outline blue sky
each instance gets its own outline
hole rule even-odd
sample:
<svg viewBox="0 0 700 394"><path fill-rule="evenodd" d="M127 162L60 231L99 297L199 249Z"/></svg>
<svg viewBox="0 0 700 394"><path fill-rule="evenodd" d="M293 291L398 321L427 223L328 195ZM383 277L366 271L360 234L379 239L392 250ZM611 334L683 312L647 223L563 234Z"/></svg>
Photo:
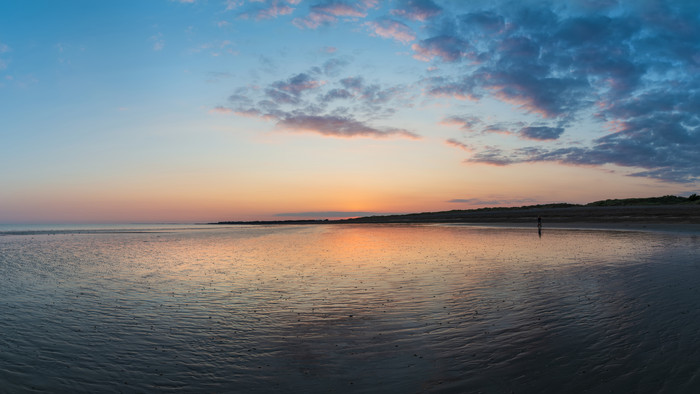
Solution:
<svg viewBox="0 0 700 394"><path fill-rule="evenodd" d="M28 1L0 3L0 166L0 222L75 221L180 221L351 216L355 213L390 213L568 201L586 202L598 199L697 192L700 173L700 3L693 1L384 1L246 1L242 0L144 1Z"/></svg>

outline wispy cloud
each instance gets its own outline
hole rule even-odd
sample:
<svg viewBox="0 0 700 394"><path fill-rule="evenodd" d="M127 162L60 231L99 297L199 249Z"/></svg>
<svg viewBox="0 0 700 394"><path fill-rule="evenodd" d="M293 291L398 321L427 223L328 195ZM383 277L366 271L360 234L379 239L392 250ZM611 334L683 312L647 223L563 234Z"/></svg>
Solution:
<svg viewBox="0 0 700 394"><path fill-rule="evenodd" d="M233 109L221 106L218 106L213 108L208 112L212 113L227 114L235 113Z"/></svg>
<svg viewBox="0 0 700 394"><path fill-rule="evenodd" d="M466 161L500 165L544 161L576 165L614 165L634 168L633 175L684 183L700 179L700 169L696 158L700 156L700 83L696 75L700 74L700 24L697 20L700 5L692 2L566 2L562 3L501 1L455 3L426 0L400 0L382 15L372 15L372 21L363 20L380 9L377 1L354 2L330 0L312 3L305 14L292 20L297 27L312 29L344 21L362 26L371 35L411 45L409 54L419 61L430 62L431 72L418 81L427 99L464 99L480 102L497 100L507 105L514 116L523 120L494 123L467 111L445 118L441 123L457 126L462 138L449 139L454 142L464 141L472 150ZM342 64L332 74L319 67L267 85L254 92L250 103L231 105L237 113L256 113L292 129L305 127L330 136L329 125L335 123L345 136L361 136L360 130L388 131L373 125L373 118L382 117L390 124L392 111L408 103L399 101L405 88L368 83L365 75L342 75ZM509 139L509 144L474 144L469 138ZM296 3L265 1L263 9L277 6L296 7Z"/></svg>
<svg viewBox="0 0 700 394"><path fill-rule="evenodd" d="M315 29L323 25L327 25L335 22L339 19L333 15L325 13L312 12L305 17L301 18L294 18L293 24L298 27L301 28Z"/></svg>
<svg viewBox="0 0 700 394"><path fill-rule="evenodd" d="M390 38L396 40L405 44L416 39L416 37L410 27L401 22L387 18L384 18L379 20L371 22L367 22L366 25L373 34L385 38Z"/></svg>
<svg viewBox="0 0 700 394"><path fill-rule="evenodd" d="M442 120L440 123L445 125L454 126L458 126L462 129L466 131L477 131L482 124L483 126L483 122L480 118L473 116L468 116L464 117L456 116L451 116Z"/></svg>
<svg viewBox="0 0 700 394"><path fill-rule="evenodd" d="M473 149L466 144L455 139L448 139L445 141L447 145L459 148L468 152L471 152Z"/></svg>
<svg viewBox="0 0 700 394"><path fill-rule="evenodd" d="M274 216L281 217L293 217L316 218L345 218L367 216L375 216L381 214L373 212L353 211L315 211L311 212L280 213L279 213Z"/></svg>
<svg viewBox="0 0 700 394"><path fill-rule="evenodd" d="M165 41L163 37L163 34L159 32L160 33L154 34L156 35L151 36L149 40L153 43L152 48L155 51L161 51L165 46Z"/></svg>
<svg viewBox="0 0 700 394"><path fill-rule="evenodd" d="M463 204L467 204L471 206L490 207L517 206L528 204L536 203L536 200L532 199L518 199L496 198L492 199L470 198L460 198L447 201L447 202L452 203Z"/></svg>
<svg viewBox="0 0 700 394"><path fill-rule="evenodd" d="M367 14L364 9L359 5L362 3L348 3L337 1L327 1L327 2L315 5L311 7L312 12L324 13L340 17L365 17Z"/></svg>
<svg viewBox="0 0 700 394"><path fill-rule="evenodd" d="M353 138L354 137L420 139L419 134L401 127L381 126L375 125L377 119L394 112L396 105L402 105L404 90L401 86L382 86L376 83L369 83L361 76L342 76L341 72L348 62L335 58L326 61L322 65L312 67L307 71L293 75L287 79L274 81L264 86L254 87L242 87L229 97L230 106L221 106L214 108L211 112L222 113L232 113L242 116L251 116L270 121L274 121L277 129L294 132L308 132L331 137Z"/></svg>
<svg viewBox="0 0 700 394"><path fill-rule="evenodd" d="M399 2L396 8L391 11L392 15L400 16L408 19L420 21L425 21L439 15L443 9L434 2L430 0L404 0Z"/></svg>
<svg viewBox="0 0 700 394"><path fill-rule="evenodd" d="M283 118L277 123L278 128L296 131L300 131L316 133L327 136L342 137L361 137L384 138L395 136L413 139L419 139L419 136L404 129L390 128L378 128L369 126L362 122L349 117L333 116L290 115Z"/></svg>
<svg viewBox="0 0 700 394"><path fill-rule="evenodd" d="M304 17L295 18L292 23L299 28L315 29L321 26L333 24L341 20L353 20L367 17L367 10L378 7L378 2L373 0L357 1L346 1L329 0L312 5L308 14Z"/></svg>
<svg viewBox="0 0 700 394"><path fill-rule="evenodd" d="M242 12L237 16L242 19L253 19L258 20L273 19L282 16L292 14L295 10L294 6L298 5L298 1L294 0L261 0L250 2L249 7ZM242 2L230 1L226 3L226 10L237 9L245 4Z"/></svg>

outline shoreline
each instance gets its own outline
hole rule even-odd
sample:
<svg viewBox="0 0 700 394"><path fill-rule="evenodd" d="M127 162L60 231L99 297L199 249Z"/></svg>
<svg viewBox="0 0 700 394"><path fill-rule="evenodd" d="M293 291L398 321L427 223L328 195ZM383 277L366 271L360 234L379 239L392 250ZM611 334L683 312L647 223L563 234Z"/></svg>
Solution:
<svg viewBox="0 0 700 394"><path fill-rule="evenodd" d="M506 227L523 227L536 229L537 218L542 217L543 230L569 228L579 229L632 230L647 231L700 232L700 204L673 204L669 205L596 206L574 206L558 207L538 206L514 208L486 208L470 210L461 210L364 217L334 220L239 221L208 223L215 225L294 225L317 224L445 224Z"/></svg>
<svg viewBox="0 0 700 394"><path fill-rule="evenodd" d="M619 222L596 223L590 222L571 222L569 223L552 223L542 227L542 233L551 230L580 230L603 231L620 231L653 232L686 233L691 234L696 233L700 234L700 224L692 223L641 223ZM490 228L502 228L525 229L534 231L537 230L536 224L528 225L524 223L500 222L494 222L492 223L434 223L436 225L460 226Z"/></svg>

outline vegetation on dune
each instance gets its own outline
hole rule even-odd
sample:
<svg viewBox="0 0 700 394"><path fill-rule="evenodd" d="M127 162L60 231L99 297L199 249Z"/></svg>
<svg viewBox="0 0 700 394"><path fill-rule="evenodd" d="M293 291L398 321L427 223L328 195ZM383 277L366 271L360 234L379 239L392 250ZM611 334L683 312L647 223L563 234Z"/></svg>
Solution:
<svg viewBox="0 0 700 394"><path fill-rule="evenodd" d="M667 205L698 202L700 199L697 194L693 194L688 197L684 197L669 195L659 197L639 198L617 199L610 199L598 201L587 204L587 206L620 206L643 205Z"/></svg>
<svg viewBox="0 0 700 394"><path fill-rule="evenodd" d="M509 221L519 218L523 220L530 220L532 215L537 216L545 213L548 217L557 216L561 217L578 215L573 211L588 210L598 207L617 207L623 209L633 209L638 210L645 206L655 206L662 207L682 205L700 205L700 196L693 194L688 197L684 197L669 195L658 197L618 199L610 199L593 202L586 204L556 203L532 205L516 207L491 207L463 210L458 210L373 216L336 220L321 219L317 220L299 220L257 221L251 222L233 221L219 222L215 224L306 224L329 223L400 223L439 222L443 223L488 220L492 221L504 217L509 217ZM606 216L612 215L606 208ZM634 214L640 216L639 212Z"/></svg>

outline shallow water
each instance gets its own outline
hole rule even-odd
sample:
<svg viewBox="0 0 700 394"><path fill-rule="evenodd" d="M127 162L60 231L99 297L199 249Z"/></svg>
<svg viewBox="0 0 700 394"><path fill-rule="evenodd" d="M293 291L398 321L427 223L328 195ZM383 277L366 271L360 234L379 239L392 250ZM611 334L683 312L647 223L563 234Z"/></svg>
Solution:
<svg viewBox="0 0 700 394"><path fill-rule="evenodd" d="M535 229L484 228L459 226L328 225L320 226L220 227L162 227L112 233L102 231L4 232L0 239L0 378L3 392L232 392L655 392L698 392L700 388L700 260L700 238L694 234L545 229L540 239Z"/></svg>

